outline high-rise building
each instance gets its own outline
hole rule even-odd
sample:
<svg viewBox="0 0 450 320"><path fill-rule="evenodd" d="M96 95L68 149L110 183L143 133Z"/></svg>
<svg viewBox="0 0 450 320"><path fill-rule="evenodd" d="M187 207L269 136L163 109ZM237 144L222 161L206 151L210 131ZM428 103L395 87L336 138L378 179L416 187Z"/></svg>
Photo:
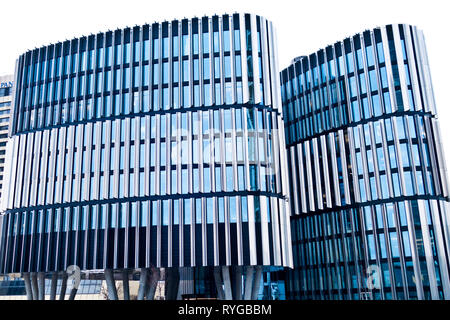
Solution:
<svg viewBox="0 0 450 320"><path fill-rule="evenodd" d="M11 106L13 85L13 75L9 75L5 76L0 76L0 198L1 200L3 186L4 182L4 170L5 164L6 146L8 139L9 118Z"/></svg>
<svg viewBox="0 0 450 320"><path fill-rule="evenodd" d="M280 74L290 181L292 244L295 269L287 271L287 296L292 299L450 299L449 265L450 251L450 225L448 184L423 33L414 26L394 24L361 33L311 54L297 59Z"/></svg>
<svg viewBox="0 0 450 320"><path fill-rule="evenodd" d="M261 273L279 267L292 267L287 170L275 34L271 22L257 15L233 14L156 23L82 37L28 51L18 58L7 158L11 159L5 173L7 184L1 207L0 273L22 273L29 298L44 298L45 278L52 279L52 289L67 278L66 269L74 264L83 272L104 270L111 300L118 297L113 279L120 277L127 283L131 273L140 273L139 298L153 298L160 267L164 269L166 298L173 299L184 294L224 298L256 298L261 285Z"/></svg>

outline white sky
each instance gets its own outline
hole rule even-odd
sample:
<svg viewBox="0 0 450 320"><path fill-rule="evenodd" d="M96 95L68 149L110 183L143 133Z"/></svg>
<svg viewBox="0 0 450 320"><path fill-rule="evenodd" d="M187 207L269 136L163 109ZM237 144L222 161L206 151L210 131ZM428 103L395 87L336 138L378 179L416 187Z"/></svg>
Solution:
<svg viewBox="0 0 450 320"><path fill-rule="evenodd" d="M346 0L299 0L295 1L281 0L226 0L216 1L194 0L177 1L161 0L73 0L69 1L55 0L2 0L0 4L0 75L10 74L14 72L15 61L18 56L28 50L59 41L93 33L142 24L188 17L238 12L259 14L274 22L277 31L280 63L280 70L286 67L295 56L307 55L344 38L374 27L392 23L405 23L415 25L424 31L426 40L439 118L441 123L442 139L448 163L450 155L450 107L445 96L450 88L450 0L372 0L368 1Z"/></svg>

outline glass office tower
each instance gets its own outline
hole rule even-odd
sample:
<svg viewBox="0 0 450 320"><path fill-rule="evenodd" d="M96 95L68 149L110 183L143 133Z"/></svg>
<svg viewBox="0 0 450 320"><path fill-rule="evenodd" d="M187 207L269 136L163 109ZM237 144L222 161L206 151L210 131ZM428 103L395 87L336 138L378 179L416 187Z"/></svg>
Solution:
<svg viewBox="0 0 450 320"><path fill-rule="evenodd" d="M162 267L166 276L166 297L172 299L183 294L202 294L226 299L255 297L263 271L271 267L292 267L286 158L275 34L271 22L255 15L234 14L181 20L127 28L66 41L26 52L17 61L15 81L16 85L7 158L12 159L5 172L9 187L4 192L1 218L0 273L22 273L31 297L42 297L44 278L51 275L53 280L71 265L77 265L82 271L104 270L111 299L117 298L114 282L118 274L127 282L130 273L141 273L139 297L153 298L155 281Z"/></svg>
<svg viewBox="0 0 450 320"><path fill-rule="evenodd" d="M287 290L289 299L450 299L449 266L450 251L449 234L450 217L448 211L449 197L445 163L440 142L440 136L423 33L415 27L407 25L389 25L353 36L310 55L296 58L290 66L281 72L282 96L290 181L292 242L295 269L288 271Z"/></svg>

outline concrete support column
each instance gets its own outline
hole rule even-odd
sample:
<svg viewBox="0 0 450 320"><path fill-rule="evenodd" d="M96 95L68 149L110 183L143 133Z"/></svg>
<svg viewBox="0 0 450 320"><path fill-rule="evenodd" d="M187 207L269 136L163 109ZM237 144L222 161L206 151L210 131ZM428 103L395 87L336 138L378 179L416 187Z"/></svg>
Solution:
<svg viewBox="0 0 450 320"><path fill-rule="evenodd" d="M123 269L123 278L122 280L123 284L123 288L124 300L130 300L129 283L129 270L125 269L124 271Z"/></svg>
<svg viewBox="0 0 450 320"><path fill-rule="evenodd" d="M231 279L232 295L234 300L242 300L242 267L238 266L234 266L230 269L231 273Z"/></svg>
<svg viewBox="0 0 450 320"><path fill-rule="evenodd" d="M32 274L31 272L31 282L32 290L33 300L38 300L39 297L38 292L38 287L37 274L33 272Z"/></svg>
<svg viewBox="0 0 450 320"><path fill-rule="evenodd" d="M159 269L155 268L152 268L150 280L147 287L146 298L146 300L153 300L154 298L158 282L160 278L160 273Z"/></svg>
<svg viewBox="0 0 450 320"><path fill-rule="evenodd" d="M41 300L45 300L45 273L41 272L39 272L38 275L38 299Z"/></svg>
<svg viewBox="0 0 450 320"><path fill-rule="evenodd" d="M232 300L232 295L231 282L229 268L228 266L222 266L222 274L224 286L225 300Z"/></svg>
<svg viewBox="0 0 450 320"><path fill-rule="evenodd" d="M257 300L257 296L259 291L262 273L262 267L260 266L256 266L255 269L255 277L253 282L252 295L251 299L253 300Z"/></svg>
<svg viewBox="0 0 450 320"><path fill-rule="evenodd" d="M27 300L33 300L33 295L31 286L30 275L29 273L24 273L22 276L24 280L25 284L26 293L27 297Z"/></svg>
<svg viewBox="0 0 450 320"><path fill-rule="evenodd" d="M50 300L56 300L57 283L58 279L58 274L57 272L53 272L52 274L51 283L50 296Z"/></svg>
<svg viewBox="0 0 450 320"><path fill-rule="evenodd" d="M178 268L174 267L170 268L167 268L165 271L166 280L165 281L165 292L166 300L176 300L178 292L179 282L180 277Z"/></svg>
<svg viewBox="0 0 450 320"><path fill-rule="evenodd" d="M76 287L72 287L70 291L69 298L69 300L74 300L78 289Z"/></svg>
<svg viewBox="0 0 450 320"><path fill-rule="evenodd" d="M60 296L59 300L65 300L66 291L67 287L67 282L68 276L66 272L63 272L62 278L62 282L61 287Z"/></svg>
<svg viewBox="0 0 450 320"><path fill-rule="evenodd" d="M138 293L137 300L144 300L145 295L147 290L148 278L149 269L147 268L142 268L141 271L140 276L140 280Z"/></svg>
<svg viewBox="0 0 450 320"><path fill-rule="evenodd" d="M114 277L114 273L112 269L105 269L104 273L105 275L105 279L107 284L108 296L109 300L118 300L117 290L116 287Z"/></svg>
<svg viewBox="0 0 450 320"><path fill-rule="evenodd" d="M222 284L221 274L220 269L221 271L220 267L215 267L214 270L214 275L215 283L217 291L217 299L220 300L224 300L225 296Z"/></svg>
<svg viewBox="0 0 450 320"><path fill-rule="evenodd" d="M252 266L247 266L246 269L246 277L244 291L244 300L249 300L251 299L253 279L254 267Z"/></svg>

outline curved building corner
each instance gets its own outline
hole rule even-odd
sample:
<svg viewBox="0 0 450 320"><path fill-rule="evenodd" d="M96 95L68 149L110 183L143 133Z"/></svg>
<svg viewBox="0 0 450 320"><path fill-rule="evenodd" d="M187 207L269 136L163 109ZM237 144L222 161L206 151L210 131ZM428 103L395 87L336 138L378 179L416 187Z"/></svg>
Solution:
<svg viewBox="0 0 450 320"><path fill-rule="evenodd" d="M292 267L287 173L275 37L271 22L255 15L234 14L180 20L126 28L69 40L25 52L17 61L15 84L16 88L7 155L11 162L5 176L10 188L4 191L0 255L0 274L22 273L29 298L44 299L45 280L51 279L50 299L56 298L56 282L65 289L66 270L72 265L80 269L82 279L96 273L107 282L109 299L117 299L116 281L121 278L125 289L132 279L140 282L138 299L153 299L157 282L164 273L166 299L194 296L231 299L257 298L262 273L274 267ZM69 298L74 299L77 290L72 287Z"/></svg>
<svg viewBox="0 0 450 320"><path fill-rule="evenodd" d="M450 299L449 264L449 198L447 176L442 149L423 33L414 26L393 24L363 32L296 61L281 73L281 81L289 173L291 185L291 221L295 269L287 273L287 296L292 299Z"/></svg>

